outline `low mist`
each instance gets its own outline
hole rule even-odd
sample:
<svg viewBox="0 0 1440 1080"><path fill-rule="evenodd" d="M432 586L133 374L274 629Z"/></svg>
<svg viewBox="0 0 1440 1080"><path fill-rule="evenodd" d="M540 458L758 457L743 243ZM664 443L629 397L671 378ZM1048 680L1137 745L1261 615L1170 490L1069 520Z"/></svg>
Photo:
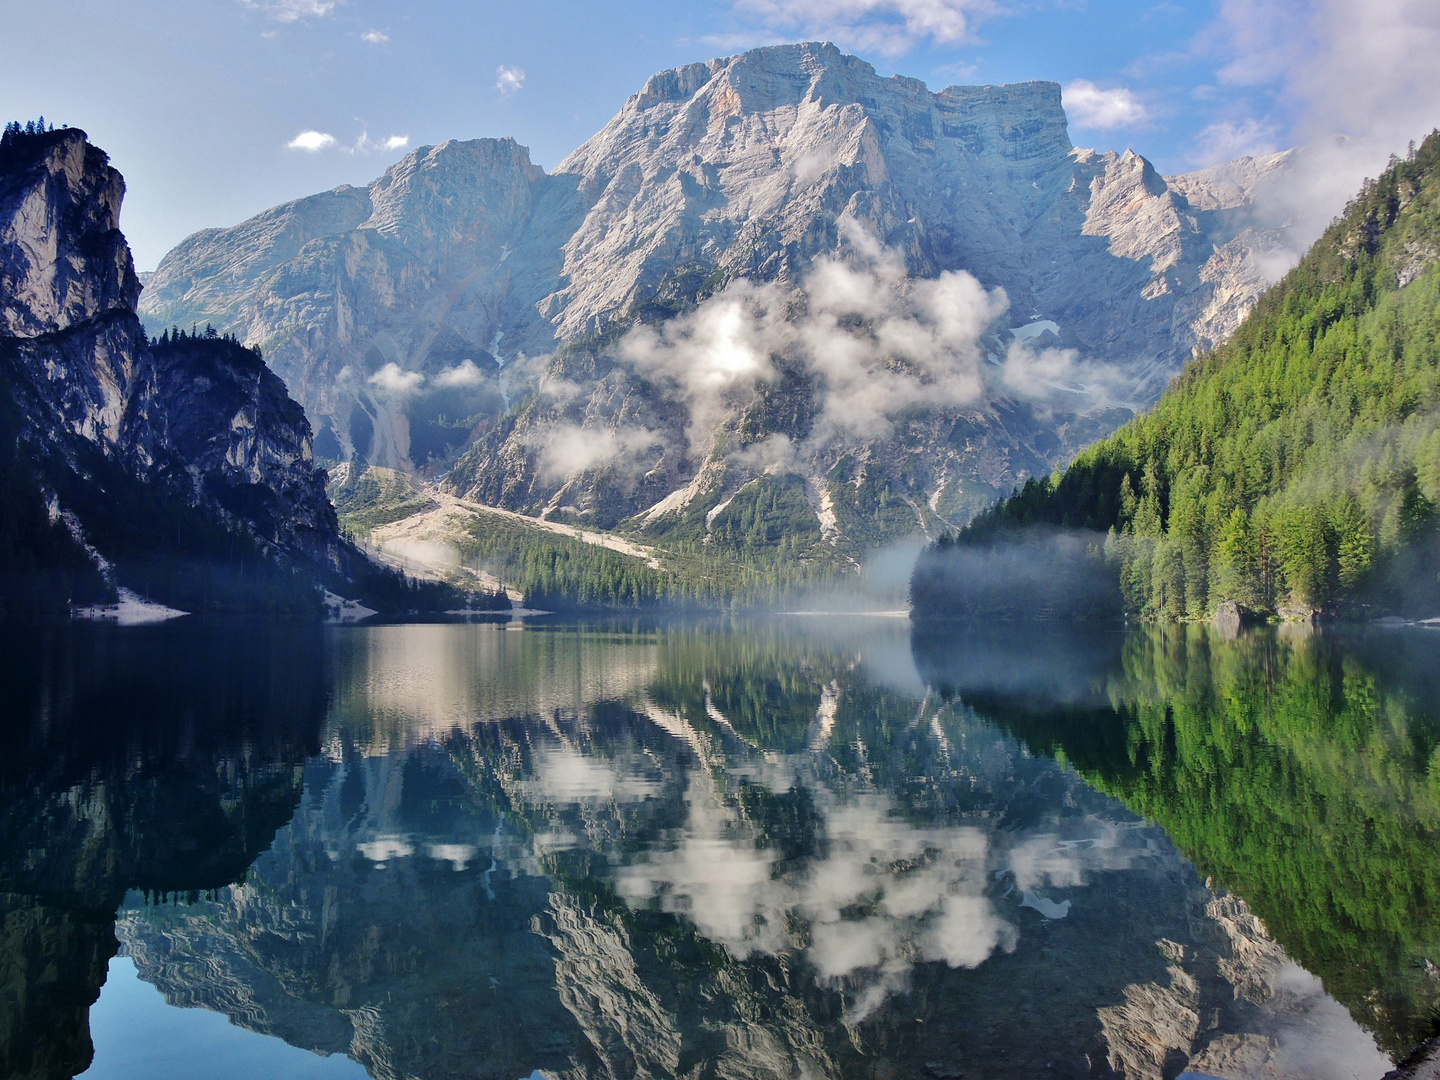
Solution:
<svg viewBox="0 0 1440 1080"><path fill-rule="evenodd" d="M974 619L1031 620L1120 620L1124 611L1116 568L1106 556L1104 534L1079 530L1031 528L980 541L944 542L924 551L915 564L910 595L916 620L941 622Z"/></svg>

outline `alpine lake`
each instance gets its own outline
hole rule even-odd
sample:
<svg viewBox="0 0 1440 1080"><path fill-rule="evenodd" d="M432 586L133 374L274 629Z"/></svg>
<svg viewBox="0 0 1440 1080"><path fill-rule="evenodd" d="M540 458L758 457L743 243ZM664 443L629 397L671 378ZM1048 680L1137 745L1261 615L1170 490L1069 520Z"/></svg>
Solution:
<svg viewBox="0 0 1440 1080"><path fill-rule="evenodd" d="M1419 627L1261 628L976 625L932 632L897 618L834 615L665 621L548 621L331 626L188 618L146 627L82 625L8 634L0 660L0 1076L35 1078L614 1078L1355 1078L1376 1080L1440 1027L1440 630Z"/></svg>

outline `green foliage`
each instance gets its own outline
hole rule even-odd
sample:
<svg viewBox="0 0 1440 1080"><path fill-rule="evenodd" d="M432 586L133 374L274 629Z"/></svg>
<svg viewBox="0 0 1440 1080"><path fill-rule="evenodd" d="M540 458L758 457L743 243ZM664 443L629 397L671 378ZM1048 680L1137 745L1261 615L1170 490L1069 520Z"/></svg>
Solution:
<svg viewBox="0 0 1440 1080"><path fill-rule="evenodd" d="M527 606L545 610L604 609L631 609L653 605L664 592L662 575L640 559L521 522L487 516L475 518L459 547L466 564L478 566L525 595Z"/></svg>
<svg viewBox="0 0 1440 1080"><path fill-rule="evenodd" d="M702 730L715 731L715 716L722 716L728 725L748 743L761 749L794 752L804 750L808 733L825 692L817 681L823 673L832 677L840 672L824 671L827 666L823 651L795 647L794 639L777 636L774 627L749 628L747 633L717 633L713 628L678 626L659 636L659 664L650 688L655 704L690 721Z"/></svg>
<svg viewBox="0 0 1440 1080"><path fill-rule="evenodd" d="M862 551L875 549L911 536L919 531L917 512L937 527L943 527L942 523L930 513L923 494L892 489L890 481L874 469L868 468L849 455L844 455L826 477L837 523L843 534Z"/></svg>
<svg viewBox="0 0 1440 1080"><path fill-rule="evenodd" d="M379 467L361 467L353 463L346 463L330 471L327 483L327 492L336 510L342 528L348 533L365 538L373 529L433 508L435 503L415 487L404 473Z"/></svg>
<svg viewBox="0 0 1440 1080"><path fill-rule="evenodd" d="M527 606L552 611L595 610L636 610L652 608L723 609L772 605L802 590L831 583L828 569L775 559L760 566L698 544L659 552L658 567L643 559L521 521L486 514L473 519L467 536L458 545L465 563L483 570L524 594Z"/></svg>
<svg viewBox="0 0 1440 1080"><path fill-rule="evenodd" d="M1189 365L1152 411L1085 451L1056 482L1035 479L976 521L961 540L966 543L1034 524L1115 531L1111 552L1119 560L1126 605L1134 615L1160 620L1204 617L1226 600L1263 613L1291 604L1339 614L1379 610L1432 614L1440 599L1440 270L1440 133L1365 188L1291 273L1269 291L1227 345Z"/></svg>
<svg viewBox="0 0 1440 1080"><path fill-rule="evenodd" d="M1428 1034L1428 1017L1440 1004L1440 989L1425 973L1425 958L1440 957L1440 722L1431 685L1389 654L1398 643L1383 643L1367 657L1313 636L1292 648L1269 633L1253 633L1229 643L1198 627L1131 637L1110 692L1126 728L1127 760L1103 762L1071 757L1086 778L1161 825L1199 868L1248 900L1274 936L1393 1051L1403 1053ZM1432 648L1417 663L1434 663Z"/></svg>
<svg viewBox="0 0 1440 1080"><path fill-rule="evenodd" d="M23 123L16 121L8 122L0 133L0 159L13 163L16 159L33 158L56 141L56 130L53 123L48 124L42 115L38 120L27 121ZM68 128L62 124L58 138L63 138Z"/></svg>
<svg viewBox="0 0 1440 1080"><path fill-rule="evenodd" d="M710 544L717 549L735 555L753 565L782 562L799 557L823 539L819 523L806 497L804 480L793 474L762 476L741 488L710 523Z"/></svg>

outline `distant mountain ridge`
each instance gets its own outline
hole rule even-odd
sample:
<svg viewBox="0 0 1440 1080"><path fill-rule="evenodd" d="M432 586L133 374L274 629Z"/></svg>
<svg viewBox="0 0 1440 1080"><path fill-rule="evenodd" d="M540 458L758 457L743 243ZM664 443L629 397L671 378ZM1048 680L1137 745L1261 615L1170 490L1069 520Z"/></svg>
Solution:
<svg viewBox="0 0 1440 1080"><path fill-rule="evenodd" d="M728 500L769 476L795 476L791 511L810 515L817 544L852 553L905 534L963 520L1028 476L1047 473L1153 399L1192 350L1212 347L1232 330L1264 286L1263 255L1279 241L1249 214L1257 190L1287 167L1284 154L1165 180L1142 156L1073 149L1056 83L930 90L912 78L881 79L868 64L827 44L777 46L655 74L604 129L546 175L512 139L450 142L413 151L366 189L342 188L281 205L231 229L205 230L176 246L149 280L139 310L153 328L209 322L259 346L316 423L318 453L442 475L453 492L512 509L607 527L680 530L693 543L709 542ZM986 367L973 373L985 389L969 400L901 410L880 435L811 441L807 427L829 391L824 375L802 364L764 376L696 427L694 404L620 354L629 329L689 316L738 281L772 286L803 310L809 277L829 261L865 268L853 237L874 240L904 271L892 288L964 272L1005 300L1006 317L971 347L998 369L1016 341L1104 371L1104 386L1054 379L1017 392ZM778 456L752 450L778 436L795 451ZM906 509L896 514L880 501L887 488Z"/></svg>

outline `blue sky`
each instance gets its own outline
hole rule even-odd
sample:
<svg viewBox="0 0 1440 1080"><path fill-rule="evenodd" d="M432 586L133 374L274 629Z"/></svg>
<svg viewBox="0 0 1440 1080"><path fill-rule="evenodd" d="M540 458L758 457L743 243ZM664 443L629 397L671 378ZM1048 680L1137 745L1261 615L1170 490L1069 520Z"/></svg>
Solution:
<svg viewBox="0 0 1440 1080"><path fill-rule="evenodd" d="M1378 140L1394 150L1440 121L1440 5L1430 0L1223 0L1189 3L1094 0L623 0L604 4L554 0L395 3L384 0L71 0L0 0L0 112L19 119L38 115L85 128L126 175L129 187L123 224L142 270L196 228L232 224L274 203L345 183L366 183L411 147L452 138L514 135L547 170L601 126L653 71L776 41L829 39L871 61L882 74L903 73L940 86L1050 78L1065 85L1074 142L1104 149L1133 147L1169 173L1338 131Z"/></svg>

